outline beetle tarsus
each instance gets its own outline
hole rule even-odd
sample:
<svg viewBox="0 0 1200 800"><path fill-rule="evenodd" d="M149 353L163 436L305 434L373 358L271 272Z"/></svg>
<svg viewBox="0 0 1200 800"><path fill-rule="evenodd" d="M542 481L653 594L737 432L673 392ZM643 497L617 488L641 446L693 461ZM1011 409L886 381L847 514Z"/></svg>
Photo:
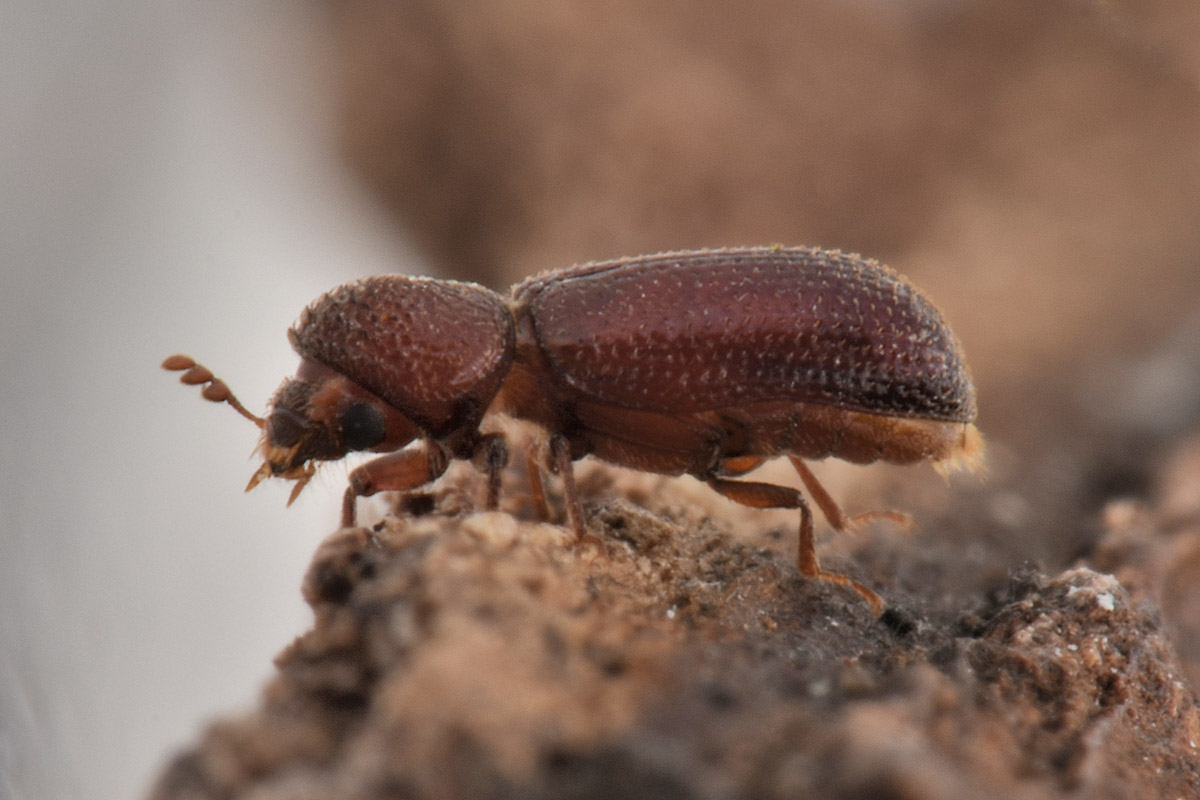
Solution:
<svg viewBox="0 0 1200 800"><path fill-rule="evenodd" d="M876 617L881 616L886 607L885 601L876 593L862 584L842 574L829 572L821 569L816 555L815 546L814 525L811 511L806 505L801 507L801 523L797 561L799 570L803 576L809 579L822 580L853 589L870 604Z"/></svg>
<svg viewBox="0 0 1200 800"><path fill-rule="evenodd" d="M852 532L864 524L877 520L886 520L893 523L902 533L910 533L916 526L916 520L908 513L888 510L876 510L857 513L849 516L847 530Z"/></svg>
<svg viewBox="0 0 1200 800"><path fill-rule="evenodd" d="M844 575L823 570L816 555L814 529L812 513L802 494L793 488L760 482L745 481L714 477L707 480L708 485L716 491L735 502L754 508L793 508L799 510L801 516L797 558L798 569L804 577L828 582L854 589L871 605L876 616L880 615L886 606L883 600L875 593L860 583Z"/></svg>
<svg viewBox="0 0 1200 800"><path fill-rule="evenodd" d="M849 515L845 513L802 460L794 455L788 455L789 459L805 486L813 500L820 509L831 527L840 532L852 531L864 523L878 519L892 520L903 532L910 532L915 525L915 520L909 515L902 512L886 510L882 511L870 511Z"/></svg>

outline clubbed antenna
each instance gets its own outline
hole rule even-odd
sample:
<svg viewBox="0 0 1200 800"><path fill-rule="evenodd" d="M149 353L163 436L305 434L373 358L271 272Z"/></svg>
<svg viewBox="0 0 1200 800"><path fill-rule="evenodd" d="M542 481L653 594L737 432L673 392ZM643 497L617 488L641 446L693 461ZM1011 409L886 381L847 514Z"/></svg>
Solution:
<svg viewBox="0 0 1200 800"><path fill-rule="evenodd" d="M206 400L217 403L227 403L243 416L256 424L261 430L265 425L265 420L249 411L233 394L223 381L215 377L211 371L188 356L177 354L168 357L162 363L162 367L169 371L183 371L179 381L188 385L202 385L201 394Z"/></svg>

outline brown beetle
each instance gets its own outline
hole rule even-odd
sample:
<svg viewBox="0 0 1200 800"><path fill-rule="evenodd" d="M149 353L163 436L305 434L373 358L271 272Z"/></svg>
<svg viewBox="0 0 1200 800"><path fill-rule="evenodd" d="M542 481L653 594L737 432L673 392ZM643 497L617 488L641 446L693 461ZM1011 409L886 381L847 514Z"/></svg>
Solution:
<svg viewBox="0 0 1200 800"><path fill-rule="evenodd" d="M836 251L777 247L678 252L589 264L536 276L514 287L508 300L478 285L399 275L376 276L339 287L314 302L288 334L302 360L296 375L280 385L265 420L248 412L213 374L186 356L172 356L163 363L214 402L227 402L261 427L264 462L247 488L270 476L294 480L293 500L315 472L315 462L340 459L352 450L388 453L353 470L344 500L342 525L354 525L357 497L415 489L440 477L451 459L472 459L488 474L488 506L495 507L507 450L500 436L479 431L484 415L495 412L533 423L549 434L545 465L562 476L570 526L582 538L584 526L571 463L590 454L611 463L660 474L692 474L737 503L760 508L799 508L801 516L798 564L803 575L854 587L879 611L883 604L875 593L847 577L821 570L814 549L812 515L801 493L790 487L734 479L774 456L787 455L832 526L840 531L865 518L883 516L908 524L908 516L890 511L846 516L801 460L832 456L856 463L877 461L975 467L982 455L973 388L958 343L934 306L896 274L876 262ZM535 466L530 471L539 504L540 484Z"/></svg>

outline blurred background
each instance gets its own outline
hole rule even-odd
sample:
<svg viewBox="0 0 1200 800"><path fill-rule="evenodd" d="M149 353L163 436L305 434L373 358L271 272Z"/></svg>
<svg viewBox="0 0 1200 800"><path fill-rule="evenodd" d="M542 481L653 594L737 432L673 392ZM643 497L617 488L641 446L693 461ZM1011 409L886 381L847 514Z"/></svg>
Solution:
<svg viewBox="0 0 1200 800"><path fill-rule="evenodd" d="M144 792L166 757L194 737L206 720L250 706L271 671L271 658L309 623L297 589L316 542L334 529L345 469L332 467L287 511L287 487L267 486L242 496L257 431L230 410L209 404L157 368L164 355L186 351L211 367L255 410L296 366L284 333L306 303L342 280L387 271L426 272L504 287L526 274L579 261L667 249L780 242L852 249L891 263L937 300L963 340L979 388L982 427L993 444L989 500L929 526L947 560L971 550L969 569L944 569L947 595L966 594L1026 559L1057 566L1089 551L1104 501L1151 492L1155 466L1200 419L1200 36L1200 7L1190 0L845 0L595 3L572 0L150 3L15 2L5 7L0 33L0 412L0 797L126 797Z"/></svg>

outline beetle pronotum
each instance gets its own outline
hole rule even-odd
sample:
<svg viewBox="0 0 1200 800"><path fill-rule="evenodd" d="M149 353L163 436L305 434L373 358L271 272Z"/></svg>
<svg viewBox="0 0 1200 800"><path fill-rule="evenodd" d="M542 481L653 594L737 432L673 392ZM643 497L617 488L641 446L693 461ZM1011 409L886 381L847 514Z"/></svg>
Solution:
<svg viewBox="0 0 1200 800"><path fill-rule="evenodd" d="M879 611L884 604L874 592L845 576L821 570L814 548L812 514L800 490L737 478L772 457L786 455L833 528L841 530L866 517L909 518L895 512L845 515L801 460L834 456L857 464L877 461L975 467L982 457L974 391L959 345L935 307L902 278L877 262L837 251L772 247L677 252L587 264L536 276L514 287L508 299L475 284L400 275L375 276L336 288L309 305L288 336L302 359L296 375L282 382L265 419L248 412L213 374L187 356L172 356L163 363L214 402L226 402L260 426L263 462L247 489L269 476L294 480L293 500L314 474L316 462L340 459L353 450L387 453L351 471L341 523L354 525L357 498L383 491L409 491L439 478L451 459L472 459L488 474L488 507L495 507L507 449L502 437L479 430L485 414L499 413L535 424L549 436L543 463L562 478L569 522L578 538L585 534L571 463L588 455L623 466L661 474L692 474L737 503L760 508L797 508L801 515L798 563L802 575L853 587Z"/></svg>

